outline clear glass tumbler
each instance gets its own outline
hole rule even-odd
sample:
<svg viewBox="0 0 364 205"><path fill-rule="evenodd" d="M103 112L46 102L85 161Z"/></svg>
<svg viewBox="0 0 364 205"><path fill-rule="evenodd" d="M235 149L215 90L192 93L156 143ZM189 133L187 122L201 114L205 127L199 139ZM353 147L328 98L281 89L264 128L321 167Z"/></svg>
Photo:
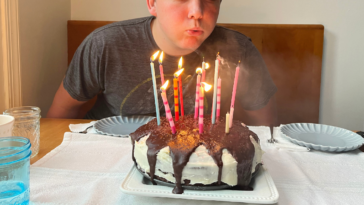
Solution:
<svg viewBox="0 0 364 205"><path fill-rule="evenodd" d="M29 139L22 137L2 137L0 140L0 205L5 204L29 204L29 177L30 159L31 151L30 149L31 145Z"/></svg>
<svg viewBox="0 0 364 205"><path fill-rule="evenodd" d="M32 106L22 106L24 107L19 107L11 108L3 112L4 115L10 115L14 117L15 118L12 135L15 136L21 136L29 139L31 144L31 149L32 153L31 158L37 155L39 151L40 139L40 119L41 117L40 112L41 112L40 108Z"/></svg>

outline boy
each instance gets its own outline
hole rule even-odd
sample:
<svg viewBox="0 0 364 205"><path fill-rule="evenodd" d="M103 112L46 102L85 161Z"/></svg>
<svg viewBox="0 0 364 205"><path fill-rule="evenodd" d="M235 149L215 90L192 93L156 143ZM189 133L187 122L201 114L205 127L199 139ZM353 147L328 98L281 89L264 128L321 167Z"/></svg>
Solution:
<svg viewBox="0 0 364 205"><path fill-rule="evenodd" d="M268 125L273 122L274 102L273 98L276 88L258 51L247 37L235 31L216 26L221 0L147 0L148 9L152 17L141 18L114 23L98 29L89 35L80 46L75 54L64 79L57 92L47 117L68 118L73 118L77 117L80 107L97 94L97 100L94 106L84 118L98 119L116 115L155 115L155 109L149 62L150 56L159 49L165 52L163 63L165 78L171 80L173 74L177 69L177 64L181 55L184 59L183 88L184 110L186 114L192 114L194 110L196 79L195 69L200 67L203 59L212 66L206 73L206 83L213 84L214 62L217 52L221 52L222 64L219 74L222 80L222 114L226 113L230 105L232 86L236 64L241 60L241 68L235 105L244 109L239 112L235 111L234 119L240 119L252 125L263 124ZM206 96L207 100L207 113L211 113L212 92L207 92ZM170 103L173 102L172 88L167 93ZM161 99L159 99L161 113L164 113ZM156 75L159 75L158 65L155 61ZM157 78L158 86L160 86L160 78ZM173 112L174 106L171 106Z"/></svg>

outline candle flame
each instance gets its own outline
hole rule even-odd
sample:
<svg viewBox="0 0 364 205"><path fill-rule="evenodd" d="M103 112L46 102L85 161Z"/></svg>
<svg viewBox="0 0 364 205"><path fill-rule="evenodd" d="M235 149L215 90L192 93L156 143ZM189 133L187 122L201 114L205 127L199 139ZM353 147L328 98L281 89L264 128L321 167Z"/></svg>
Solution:
<svg viewBox="0 0 364 205"><path fill-rule="evenodd" d="M174 75L176 78L180 76L179 75L183 72L184 69L182 69L178 70L175 74L174 72Z"/></svg>
<svg viewBox="0 0 364 205"><path fill-rule="evenodd" d="M208 69L210 67L208 63L205 63L205 69Z"/></svg>
<svg viewBox="0 0 364 205"><path fill-rule="evenodd" d="M157 52L153 54L154 55L150 58L152 62L153 61L158 57L160 51L157 51Z"/></svg>
<svg viewBox="0 0 364 205"><path fill-rule="evenodd" d="M178 68L179 69L183 68L182 67L182 56L179 61Z"/></svg>
<svg viewBox="0 0 364 205"><path fill-rule="evenodd" d="M169 82L169 80L167 80L160 89L162 90L166 90L168 86Z"/></svg>
<svg viewBox="0 0 364 205"><path fill-rule="evenodd" d="M219 52L218 52L216 57L219 57Z"/></svg>
<svg viewBox="0 0 364 205"><path fill-rule="evenodd" d="M210 85L204 82L202 82L203 85L206 92L210 90L212 87L212 85Z"/></svg>
<svg viewBox="0 0 364 205"><path fill-rule="evenodd" d="M163 60L163 56L164 52L162 51L160 56L159 57L159 63L162 64Z"/></svg>
<svg viewBox="0 0 364 205"><path fill-rule="evenodd" d="M197 68L196 71L197 74L201 74L202 72L202 68Z"/></svg>

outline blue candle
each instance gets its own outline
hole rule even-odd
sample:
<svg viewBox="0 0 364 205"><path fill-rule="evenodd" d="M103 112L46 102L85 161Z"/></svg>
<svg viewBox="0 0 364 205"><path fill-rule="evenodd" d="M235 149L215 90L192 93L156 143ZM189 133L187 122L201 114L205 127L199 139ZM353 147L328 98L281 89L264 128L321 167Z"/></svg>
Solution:
<svg viewBox="0 0 364 205"><path fill-rule="evenodd" d="M153 62L157 57L159 53L159 51L157 52L150 58L151 62L150 64L151 68L152 79L153 83L153 87L155 102L156 113L157 121L158 125L160 125L160 113L158 100L158 96L156 82L155 73L154 64Z"/></svg>

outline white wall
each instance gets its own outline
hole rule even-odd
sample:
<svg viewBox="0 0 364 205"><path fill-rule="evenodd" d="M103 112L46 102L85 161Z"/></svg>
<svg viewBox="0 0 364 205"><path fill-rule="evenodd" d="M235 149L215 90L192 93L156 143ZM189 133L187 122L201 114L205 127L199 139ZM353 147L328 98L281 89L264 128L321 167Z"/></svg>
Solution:
<svg viewBox="0 0 364 205"><path fill-rule="evenodd" d="M62 80L67 68L67 22L70 18L71 14L71 7L70 0L19 0L19 21L21 65L22 79L22 91L23 105L29 105L41 107L42 112L42 116L45 116L52 102L55 93Z"/></svg>
<svg viewBox="0 0 364 205"><path fill-rule="evenodd" d="M303 1L293 0L223 0L219 19L218 23L241 23L264 24L323 24L325 27L325 36L323 64L320 115L320 122L326 124L334 125L354 130L364 130L364 98L363 85L364 69L360 69L364 66L364 41L362 40L364 32L362 8L364 8L364 1L314 0L307 0ZM146 6L146 1L134 0L71 0L71 20L111 20L111 21L128 19L149 15Z"/></svg>

